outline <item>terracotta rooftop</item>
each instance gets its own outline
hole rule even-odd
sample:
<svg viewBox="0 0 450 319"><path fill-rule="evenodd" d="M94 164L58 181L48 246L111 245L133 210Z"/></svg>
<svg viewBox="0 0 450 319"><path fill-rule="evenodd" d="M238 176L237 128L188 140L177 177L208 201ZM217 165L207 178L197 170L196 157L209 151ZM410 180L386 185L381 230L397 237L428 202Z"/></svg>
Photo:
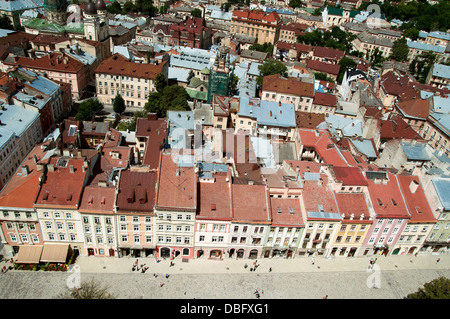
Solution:
<svg viewBox="0 0 450 319"><path fill-rule="evenodd" d="M332 64L326 63L319 61L309 59L306 63L306 67L313 70L318 72L330 74L335 75L337 76L339 72L340 66L337 64Z"/></svg>
<svg viewBox="0 0 450 319"><path fill-rule="evenodd" d="M265 76L263 79L263 83L262 90L288 94L299 96L312 97L314 96L314 84L300 81L300 78L282 78L278 73L273 75Z"/></svg>
<svg viewBox="0 0 450 319"><path fill-rule="evenodd" d="M92 213L113 213L114 208L115 196L115 187L86 186L84 189L81 201L80 208L77 210L81 212Z"/></svg>
<svg viewBox="0 0 450 319"><path fill-rule="evenodd" d="M378 218L411 218L406 207L395 175L387 172L386 173L389 180L379 181L368 178L368 189L373 207Z"/></svg>
<svg viewBox="0 0 450 319"><path fill-rule="evenodd" d="M264 185L246 185L232 184L232 195L233 217L233 222L260 223L270 223L270 214L268 206L268 194Z"/></svg>
<svg viewBox="0 0 450 319"><path fill-rule="evenodd" d="M400 110L403 113L404 117L411 117L418 118L426 120L429 114L429 100L417 99L412 99L414 100L405 101L397 103L397 106Z"/></svg>
<svg viewBox="0 0 450 319"><path fill-rule="evenodd" d="M305 225L303 219L299 199L281 198L270 198L271 213L272 225L274 227L278 226L283 227L301 227Z"/></svg>
<svg viewBox="0 0 450 319"><path fill-rule="evenodd" d="M40 147L44 144L40 144L35 146L24 160L21 165L0 193L0 206L9 207L18 207L31 209L32 208L40 189L39 184L39 178L42 172L37 170L37 165L34 161L34 157L35 155L38 162L44 156L47 151ZM22 171L22 166L28 166L28 174L24 175Z"/></svg>
<svg viewBox="0 0 450 319"><path fill-rule="evenodd" d="M422 187L418 177L416 176L400 175L396 175L398 181L400 185L403 196L406 202L407 207L411 216L409 223L435 223L436 220L431 209L424 191Z"/></svg>
<svg viewBox="0 0 450 319"><path fill-rule="evenodd" d="M333 171L334 175L338 181L342 181L342 185L345 186L367 186L368 184L366 179L359 168L357 167L341 167L335 166L330 169Z"/></svg>
<svg viewBox="0 0 450 319"><path fill-rule="evenodd" d="M227 175L230 182L231 180L227 173L216 173L214 183L206 182L199 182L199 191L198 195L199 199L199 211L196 218L199 219L222 220L232 220L231 188L232 183L226 181Z"/></svg>
<svg viewBox="0 0 450 319"><path fill-rule="evenodd" d="M178 167L177 160L177 155L173 155L169 152L165 153L162 153L160 167L158 186L158 192L156 206L161 209L172 209L195 210L197 206L197 177L193 167Z"/></svg>
<svg viewBox="0 0 450 319"><path fill-rule="evenodd" d="M281 22L281 19L275 10L269 13L264 12L260 11L248 10L244 9L242 10L234 10L232 15L232 19L238 19L249 20L249 23L276 23Z"/></svg>
<svg viewBox="0 0 450 319"><path fill-rule="evenodd" d="M39 58L16 57L12 64L28 68L55 71L65 73L77 73L82 71L85 67L85 65L72 57L63 53L55 53L49 53Z"/></svg>
<svg viewBox="0 0 450 319"><path fill-rule="evenodd" d="M132 62L127 59L119 54L117 53L106 59L102 61L98 67L96 68L95 73L100 74L123 75L138 78L150 79L154 79L162 71L163 67L167 61L164 61L157 65L149 64L143 64Z"/></svg>
<svg viewBox="0 0 450 319"><path fill-rule="evenodd" d="M155 202L155 198L157 178L157 172L138 172L127 170L121 172L120 180L118 188L117 201L116 203L118 212L139 212L148 213L153 212Z"/></svg>
<svg viewBox="0 0 450 319"><path fill-rule="evenodd" d="M325 174L321 174L322 181L306 180L302 183L304 184L303 200L306 212L312 212L335 213L333 214L339 213L335 198L334 193L331 188L327 185L328 179ZM320 217L311 219L321 219Z"/></svg>
<svg viewBox="0 0 450 319"><path fill-rule="evenodd" d="M159 167L159 162L161 157L160 152L163 148L165 144L167 136L167 119L137 119L136 128L136 137L148 137L144 157L141 163L145 165L150 165L150 169L155 169Z"/></svg>
<svg viewBox="0 0 450 319"><path fill-rule="evenodd" d="M369 219L370 214L367 205L364 194L360 193L336 193L336 200L338 204L339 210L341 215L344 214L343 222L357 223L360 222L369 223L373 223ZM353 213L353 221L351 219Z"/></svg>
<svg viewBox="0 0 450 319"><path fill-rule="evenodd" d="M337 96L333 94L323 93L319 92L315 92L313 103L313 104L317 105L330 106L336 106L337 102Z"/></svg>
<svg viewBox="0 0 450 319"><path fill-rule="evenodd" d="M77 208L80 202L81 195L83 188L86 175L88 170L84 168L84 158L80 158L61 156L54 156L49 159L47 166L47 171L45 179L35 203L35 206L68 207L73 208ZM50 165L55 169L51 171Z"/></svg>
<svg viewBox="0 0 450 319"><path fill-rule="evenodd" d="M412 139L423 140L423 138L408 124L404 121L400 115L394 115L390 119L381 121L380 132L380 139Z"/></svg>
<svg viewBox="0 0 450 319"><path fill-rule="evenodd" d="M319 113L313 113L300 111L296 111L296 123L298 128L303 128L314 129L321 123L325 121L325 114Z"/></svg>
<svg viewBox="0 0 450 319"><path fill-rule="evenodd" d="M326 58L330 59L339 60L344 56L345 52L337 49L335 49L324 47L316 46L314 49L313 55L317 57Z"/></svg>

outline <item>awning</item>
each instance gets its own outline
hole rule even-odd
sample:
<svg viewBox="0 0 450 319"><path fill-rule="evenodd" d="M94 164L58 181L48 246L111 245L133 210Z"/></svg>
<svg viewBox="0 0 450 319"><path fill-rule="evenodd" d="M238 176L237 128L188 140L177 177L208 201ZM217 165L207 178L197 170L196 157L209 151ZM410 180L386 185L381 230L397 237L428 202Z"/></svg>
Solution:
<svg viewBox="0 0 450 319"><path fill-rule="evenodd" d="M42 245L23 245L19 246L19 251L16 258L15 263L17 263L38 264L39 263L43 247Z"/></svg>
<svg viewBox="0 0 450 319"><path fill-rule="evenodd" d="M66 261L70 246L69 244L44 244L42 253L40 261L43 262L63 263L67 262Z"/></svg>

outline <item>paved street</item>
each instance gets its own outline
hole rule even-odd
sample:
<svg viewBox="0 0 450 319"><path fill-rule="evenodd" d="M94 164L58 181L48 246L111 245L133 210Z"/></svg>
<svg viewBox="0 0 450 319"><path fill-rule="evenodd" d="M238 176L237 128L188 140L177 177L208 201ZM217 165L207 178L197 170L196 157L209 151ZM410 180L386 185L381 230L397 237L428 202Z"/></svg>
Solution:
<svg viewBox="0 0 450 319"><path fill-rule="evenodd" d="M249 270L253 260L216 260L198 259L183 263L179 260L175 260L175 266L170 267L168 259L157 264L153 258L139 258L139 264L145 263L150 269L145 273L131 271L134 258L113 258L79 257L76 263L80 270L81 281L97 279L119 298L130 299L144 298L156 299L160 298L205 299L255 299L253 292L257 288L261 293L261 298L279 299L302 298L322 298L327 294L329 299L377 299L381 298L392 299L402 298L409 293L414 292L425 283L441 276L450 277L450 255L415 256L407 256L377 257L375 271L367 272L370 257L324 259L316 257L314 266L309 258L299 258L287 260L279 259L264 259L258 260L259 267L253 273ZM66 280L74 273L19 271L14 270L0 276L0 298L38 298L42 299L55 298L66 289ZM379 277L378 288L369 288L367 284L376 282ZM164 278L165 273L169 274L169 279ZM248 269L243 268L245 263L249 265ZM165 285L159 287L160 282ZM154 273L158 275L155 280ZM438 257L440 262L436 263Z"/></svg>

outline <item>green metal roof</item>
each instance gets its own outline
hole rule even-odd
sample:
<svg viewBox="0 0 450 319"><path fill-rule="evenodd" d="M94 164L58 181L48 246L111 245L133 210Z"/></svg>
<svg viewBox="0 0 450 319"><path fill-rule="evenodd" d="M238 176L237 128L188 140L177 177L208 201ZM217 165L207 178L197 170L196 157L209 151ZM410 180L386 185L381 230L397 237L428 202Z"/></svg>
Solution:
<svg viewBox="0 0 450 319"><path fill-rule="evenodd" d="M207 91L203 91L203 92L187 88L186 87L186 91L191 98L195 99L202 100L206 101L207 99Z"/></svg>

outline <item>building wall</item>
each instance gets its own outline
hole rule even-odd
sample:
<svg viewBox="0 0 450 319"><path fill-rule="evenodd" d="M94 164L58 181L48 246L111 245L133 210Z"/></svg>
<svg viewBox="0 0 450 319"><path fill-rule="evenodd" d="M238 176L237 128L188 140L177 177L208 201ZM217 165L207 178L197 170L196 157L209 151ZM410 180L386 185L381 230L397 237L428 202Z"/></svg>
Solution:
<svg viewBox="0 0 450 319"><path fill-rule="evenodd" d="M77 248L81 254L84 248L84 237L83 228L80 215L78 211L73 209L64 209L48 207L48 208L39 208L36 209L40 227L41 229L44 243L67 243L71 244L72 248ZM61 235L65 236L62 238L59 236Z"/></svg>
<svg viewBox="0 0 450 319"><path fill-rule="evenodd" d="M97 97L99 101L107 105L112 105L115 97L118 92L121 95L125 101L126 106L142 107L143 108L148 99L149 94L156 91L153 79L146 79L133 77L122 75L96 74L96 85Z"/></svg>
<svg viewBox="0 0 450 319"><path fill-rule="evenodd" d="M202 219L197 219L195 229L195 251L194 258L199 258L201 253L202 258L222 259L227 256L226 251L230 242L231 221L210 220Z"/></svg>
<svg viewBox="0 0 450 319"><path fill-rule="evenodd" d="M145 249L152 250L156 249L155 222L155 214L150 214L123 212L118 211L115 217L117 232L117 245L120 252L121 256L128 256L130 255L144 257L145 255Z"/></svg>
<svg viewBox="0 0 450 319"><path fill-rule="evenodd" d="M193 258L194 254L194 244L195 220L195 212L187 211L178 211L174 210L168 211L156 210L155 229L157 256L161 258L162 249L167 248L170 250L170 255L174 254L175 258L178 253L180 258ZM188 254L182 253L186 249L188 250Z"/></svg>
<svg viewBox="0 0 450 319"><path fill-rule="evenodd" d="M82 221L84 237L84 250L79 253L83 255L90 255L91 249L95 256L117 256L117 246L115 217L111 214L97 214L81 213L80 211L80 216Z"/></svg>
<svg viewBox="0 0 450 319"><path fill-rule="evenodd" d="M6 245L14 246L36 244L43 244L42 234L36 212L33 210L26 210L19 208L14 209L3 207L5 208L0 208L0 225L3 235Z"/></svg>

